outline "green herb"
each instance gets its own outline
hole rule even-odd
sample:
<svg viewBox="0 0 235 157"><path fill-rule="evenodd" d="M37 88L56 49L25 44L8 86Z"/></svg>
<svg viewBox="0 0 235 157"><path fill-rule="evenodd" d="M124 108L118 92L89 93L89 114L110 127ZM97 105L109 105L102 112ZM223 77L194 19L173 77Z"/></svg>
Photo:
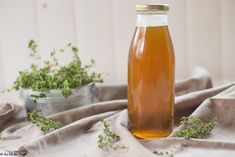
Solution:
<svg viewBox="0 0 235 157"><path fill-rule="evenodd" d="M39 93L38 95L34 94L32 94L30 95L32 99L33 104L36 104L38 99L46 97L47 96L43 93Z"/></svg>
<svg viewBox="0 0 235 157"><path fill-rule="evenodd" d="M39 94L35 94L31 95L32 101L33 103L37 103L37 100L41 98L46 97L45 91L52 89L56 89L60 90L62 95L65 97L72 95L71 88L78 88L90 84L99 83L103 82L102 78L100 73L91 72L91 69L94 65L94 61L93 59L89 65L82 65L81 61L78 55L78 48L74 46L70 43L66 45L66 47L60 49L59 52L64 52L69 49L73 54L73 60L69 64L62 66L59 62L56 49L52 49L51 54L51 58L48 60L42 62L38 51L37 50L38 46L34 40L30 40L28 47L31 51L30 55L34 61L31 65L31 69L29 70L20 71L18 76L13 87L16 91L22 88L28 88L39 92Z"/></svg>
<svg viewBox="0 0 235 157"><path fill-rule="evenodd" d="M181 124L185 125L185 128L182 130L177 131L175 134L176 137L182 137L187 139L192 138L201 138L205 137L210 134L215 125L217 118L213 118L210 122L204 122L198 118L196 117L182 117L181 120Z"/></svg>
<svg viewBox="0 0 235 157"><path fill-rule="evenodd" d="M155 150L153 153L159 156L170 157L174 157L174 154L170 152L166 151L163 151Z"/></svg>
<svg viewBox="0 0 235 157"><path fill-rule="evenodd" d="M184 146L187 146L185 145L178 145L180 146L175 146L171 149L168 151L155 150L153 153L159 156L168 157L174 157L174 155L175 155L177 151L181 150Z"/></svg>
<svg viewBox="0 0 235 157"><path fill-rule="evenodd" d="M117 144L115 143L118 142L120 140L120 136L110 130L110 126L106 121L102 121L104 126L103 133L98 136L98 147L102 149L110 149L108 148L116 150L117 149L123 149L127 148L127 147L123 145Z"/></svg>
<svg viewBox="0 0 235 157"><path fill-rule="evenodd" d="M29 121L33 123L35 125L40 128L43 133L45 134L60 128L62 127L62 123L58 121L43 117L40 113L36 111L31 111L33 112L29 112L28 115Z"/></svg>

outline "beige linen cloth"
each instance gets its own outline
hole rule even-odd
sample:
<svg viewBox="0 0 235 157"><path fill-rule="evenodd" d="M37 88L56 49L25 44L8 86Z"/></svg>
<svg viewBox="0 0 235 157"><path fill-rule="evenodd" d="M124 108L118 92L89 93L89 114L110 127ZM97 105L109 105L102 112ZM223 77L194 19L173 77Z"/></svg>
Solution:
<svg viewBox="0 0 235 157"><path fill-rule="evenodd" d="M61 128L45 135L42 134L39 129L27 121L25 108L21 105L16 105L21 103L17 97L17 93L1 96L0 117L0 130L1 134L4 138L0 143L0 150L17 152L19 156L40 157L119 157L156 157L157 155L152 153L154 150L169 151L176 147L182 148L175 151L175 157L203 157L207 155L215 157L226 156L235 156L235 94L228 95L229 92L215 96L234 84L230 84L212 88L211 80L209 75L204 69L196 68L189 79L176 82L175 117L175 130L181 129L185 126L179 126L179 119L183 116L187 116L191 114L205 120L209 120L217 115L218 121L210 136L204 139L192 139L188 140L181 138L173 138L174 132L168 138L161 138L141 140L134 137L127 129L127 99L126 101L127 90L127 86L98 86L95 93L96 97L100 102L51 115L50 118L56 119L62 122L64 126ZM127 149L107 150L103 150L99 148L97 143L98 137L103 131L103 125L100 121L104 118L110 125L111 130L121 136L119 143L125 145ZM215 97L208 99L213 96Z"/></svg>

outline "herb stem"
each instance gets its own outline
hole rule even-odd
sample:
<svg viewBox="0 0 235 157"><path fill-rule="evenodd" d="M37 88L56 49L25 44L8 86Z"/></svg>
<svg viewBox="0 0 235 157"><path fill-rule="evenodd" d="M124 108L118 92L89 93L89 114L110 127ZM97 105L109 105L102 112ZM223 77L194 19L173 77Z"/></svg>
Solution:
<svg viewBox="0 0 235 157"><path fill-rule="evenodd" d="M185 128L176 132L175 135L177 137L182 137L187 139L192 138L203 138L209 135L213 129L216 123L217 119L216 117L214 118L209 122L204 122L200 119L196 117L182 117L181 120L181 124L183 124Z"/></svg>
<svg viewBox="0 0 235 157"><path fill-rule="evenodd" d="M115 149L113 150L120 149L125 149L128 148L124 145L120 144L116 144L116 142L120 141L120 136L110 130L110 126L106 121L102 121L104 128L103 130L103 134L99 134L98 137L98 147L102 149Z"/></svg>
<svg viewBox="0 0 235 157"><path fill-rule="evenodd" d="M46 118L40 114L40 113L36 111L31 111L33 112L29 112L28 115L29 121L35 125L35 126L39 127L44 134L48 133L54 130L58 129L62 127L62 123L58 121L47 118Z"/></svg>

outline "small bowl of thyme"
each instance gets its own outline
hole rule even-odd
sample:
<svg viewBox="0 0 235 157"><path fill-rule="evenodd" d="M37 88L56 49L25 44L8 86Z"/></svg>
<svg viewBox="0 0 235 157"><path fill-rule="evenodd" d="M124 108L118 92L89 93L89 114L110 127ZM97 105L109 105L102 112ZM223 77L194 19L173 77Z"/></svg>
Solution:
<svg viewBox="0 0 235 157"><path fill-rule="evenodd" d="M23 99L24 99L27 111L30 112L35 110L41 112L45 116L77 107L89 104L94 102L94 91L95 83L102 83L101 73L98 73L91 71L94 66L94 60L91 60L91 64L83 65L80 58L78 54L78 48L70 43L66 44L66 46L57 50L53 48L50 53L50 59L42 61L40 54L38 51L38 44L33 40L29 40L28 47L30 51L30 56L34 62L31 65L30 69L20 71L14 83L13 89L20 90ZM58 53L63 53L63 55L69 52L73 54L72 61L65 65L60 65L58 57Z"/></svg>

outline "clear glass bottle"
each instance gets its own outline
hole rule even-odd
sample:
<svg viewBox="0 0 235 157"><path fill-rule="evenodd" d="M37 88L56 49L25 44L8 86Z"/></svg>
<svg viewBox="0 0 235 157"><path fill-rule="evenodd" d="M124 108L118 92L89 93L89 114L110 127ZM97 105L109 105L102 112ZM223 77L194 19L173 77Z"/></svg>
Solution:
<svg viewBox="0 0 235 157"><path fill-rule="evenodd" d="M136 28L130 47L128 62L128 117L129 119L128 126L133 135L139 138L144 138L165 137L171 133L173 126L174 99L175 61L173 48L170 35L168 30L167 13L169 9L167 5L137 5L136 7L137 17Z"/></svg>

